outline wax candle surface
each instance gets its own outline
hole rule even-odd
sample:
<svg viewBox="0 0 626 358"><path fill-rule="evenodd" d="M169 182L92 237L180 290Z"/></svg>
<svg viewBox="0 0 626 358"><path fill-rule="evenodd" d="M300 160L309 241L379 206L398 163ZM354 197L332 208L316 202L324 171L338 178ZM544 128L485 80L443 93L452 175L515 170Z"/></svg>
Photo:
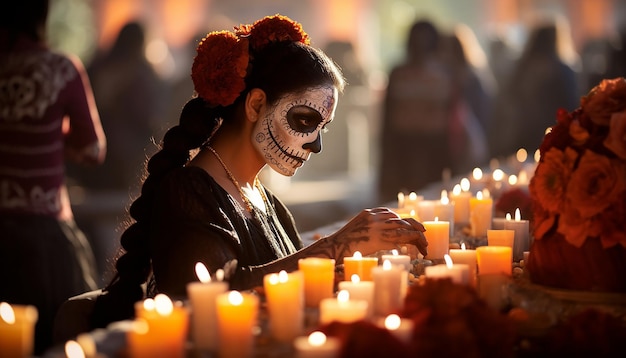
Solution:
<svg viewBox="0 0 626 358"><path fill-rule="evenodd" d="M392 250L392 253L388 254L383 254L380 261L381 265L386 260L390 261L392 265L397 265L402 267L405 271L410 271L412 267L411 262L411 258L409 255L399 254L396 250ZM378 265L378 261L377 263L376 267Z"/></svg>
<svg viewBox="0 0 626 358"><path fill-rule="evenodd" d="M229 291L218 296L216 300L219 335L219 357L232 357L236 358L251 357L254 352L254 340L253 329L257 324L259 300L258 296L250 293L244 293L237 291Z"/></svg>
<svg viewBox="0 0 626 358"><path fill-rule="evenodd" d="M35 306L27 305L22 305L10 304L6 302L0 302L0 357L5 357L12 358L31 357L33 352L34 332L34 328L38 318L38 312Z"/></svg>
<svg viewBox="0 0 626 358"><path fill-rule="evenodd" d="M508 276L512 276L512 250L510 247L500 246L483 246L476 248L478 270L479 274L503 274Z"/></svg>
<svg viewBox="0 0 626 358"><path fill-rule="evenodd" d="M507 220L504 224L504 229L509 229L514 231L513 261L518 261L522 260L524 251L529 251L530 247L530 237L529 220L525 220L521 219L520 210L516 208L515 216L515 220Z"/></svg>
<svg viewBox="0 0 626 358"><path fill-rule="evenodd" d="M299 270L303 273L304 283L305 306L310 307L318 308L322 299L333 297L334 291L335 260L331 259L312 257L298 260Z"/></svg>
<svg viewBox="0 0 626 358"><path fill-rule="evenodd" d="M496 230L491 229L487 231L487 241L489 246L507 246L513 249L514 243L514 230L508 230L504 229Z"/></svg>
<svg viewBox="0 0 626 358"><path fill-rule="evenodd" d="M455 203L454 204L454 221L457 223L462 223L464 224L469 223L470 207L470 200L472 196L471 192L466 191L462 191L461 185L457 184L454 188L452 193L450 196L451 202ZM468 184L469 187L469 181Z"/></svg>
<svg viewBox="0 0 626 358"><path fill-rule="evenodd" d="M399 317L397 314L391 314L383 318L381 318L378 323L378 327L385 328L390 332L398 339L406 344L410 344L413 334L414 324L412 320Z"/></svg>
<svg viewBox="0 0 626 358"><path fill-rule="evenodd" d="M333 358L338 356L341 348L341 343L339 339L334 337L328 337L320 331L314 331L308 336L297 337L294 341L294 347L297 358Z"/></svg>
<svg viewBox="0 0 626 358"><path fill-rule="evenodd" d="M199 278L200 282L192 282L187 285L187 291L191 308L191 322L192 338L196 349L201 350L217 351L218 345L216 299L218 295L228 291L228 283L221 280L223 272L218 274L219 278L212 280L205 266L201 264L196 266L196 272Z"/></svg>
<svg viewBox="0 0 626 358"><path fill-rule="evenodd" d="M349 293L345 290L341 290L338 294L337 298L329 298L323 299L320 303L320 314L319 323L322 325L330 323L334 321L348 323L366 319L368 314L368 302L364 300L357 300L349 298Z"/></svg>
<svg viewBox="0 0 626 358"><path fill-rule="evenodd" d="M470 213L471 235L475 237L485 237L487 234L487 230L491 228L493 213L493 199L487 196L487 191L484 192L477 192L476 197L470 198Z"/></svg>
<svg viewBox="0 0 626 358"><path fill-rule="evenodd" d="M352 257L344 257L344 274L346 279L350 279L354 274L358 275L361 281L372 281L372 276L371 272L372 268L378 265L378 258L374 257L363 257L359 251L356 251Z"/></svg>
<svg viewBox="0 0 626 358"><path fill-rule="evenodd" d="M474 287L476 286L477 265L476 252L475 250L465 249L464 243L461 249L450 249L449 254L451 259L454 264L464 264L468 265L469 279L469 284Z"/></svg>
<svg viewBox="0 0 626 358"><path fill-rule="evenodd" d="M368 302L368 308L367 312L368 317L372 317L374 313L374 281L360 281L359 275L353 274L350 281L343 281L339 282L338 287L339 290L346 290L349 294L351 299L358 300L362 300Z"/></svg>
<svg viewBox="0 0 626 358"><path fill-rule="evenodd" d="M269 314L269 325L273 337L279 341L284 342L290 342L296 337L300 335L304 329L304 285L302 272L298 271L288 273L285 271L281 271L277 274L275 273L264 276L264 286Z"/></svg>
<svg viewBox="0 0 626 358"><path fill-rule="evenodd" d="M449 236L449 222L445 221L424 221L422 223L426 230L424 234L428 242L428 248L427 246L428 253L425 258L432 260L443 260L444 255L448 253L450 237Z"/></svg>
<svg viewBox="0 0 626 358"><path fill-rule="evenodd" d="M374 313L377 315L387 315L401 308L404 301L403 289L406 285L408 280L407 274L405 270L397 266L393 266L389 261L385 261L382 266L378 266L373 269L374 287Z"/></svg>

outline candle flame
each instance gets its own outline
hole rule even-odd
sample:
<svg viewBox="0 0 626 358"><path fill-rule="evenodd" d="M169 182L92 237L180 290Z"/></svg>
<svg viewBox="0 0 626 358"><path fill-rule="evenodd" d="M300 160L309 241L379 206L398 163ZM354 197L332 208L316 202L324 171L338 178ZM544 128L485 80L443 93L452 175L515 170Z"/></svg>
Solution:
<svg viewBox="0 0 626 358"><path fill-rule="evenodd" d="M504 176L504 172L500 169L497 169L493 171L492 176L493 180L498 182L503 180Z"/></svg>
<svg viewBox="0 0 626 358"><path fill-rule="evenodd" d="M466 250L466 246L464 242L461 244L461 249L464 250Z"/></svg>
<svg viewBox="0 0 626 358"><path fill-rule="evenodd" d="M438 222L439 220L438 216L437 215L434 219L435 222Z"/></svg>
<svg viewBox="0 0 626 358"><path fill-rule="evenodd" d="M413 209L411 209L410 212L410 217L415 218L416 216L416 211Z"/></svg>
<svg viewBox="0 0 626 358"><path fill-rule="evenodd" d="M384 260L382 267L384 271L385 269L386 271L391 270L392 266L391 261L389 260Z"/></svg>
<svg viewBox="0 0 626 358"><path fill-rule="evenodd" d="M79 343L73 340L70 340L66 342L64 347L67 358L85 358L85 354L82 348Z"/></svg>
<svg viewBox="0 0 626 358"><path fill-rule="evenodd" d="M360 259L362 258L362 253L359 251L355 251L353 255L353 258Z"/></svg>
<svg viewBox="0 0 626 358"><path fill-rule="evenodd" d="M453 266L453 262L451 258L448 254L445 254L444 257L444 259L448 268L452 268Z"/></svg>
<svg viewBox="0 0 626 358"><path fill-rule="evenodd" d="M288 280L288 275L286 271L285 270L281 270L278 275L279 282L282 283L286 283Z"/></svg>
<svg viewBox="0 0 626 358"><path fill-rule="evenodd" d="M143 301L143 306L146 311L151 311L155 310L156 305L154 299L150 298L148 298Z"/></svg>
<svg viewBox="0 0 626 358"><path fill-rule="evenodd" d="M394 249L392 251L391 249L391 254L395 256L398 255L398 250Z"/></svg>
<svg viewBox="0 0 626 358"><path fill-rule="evenodd" d="M234 291L230 291L228 295L228 300L230 304L237 306L241 305L243 302L243 297L239 291L233 290Z"/></svg>
<svg viewBox="0 0 626 358"><path fill-rule="evenodd" d="M461 188L460 184L456 184L453 188L452 192L455 196L460 194L461 192Z"/></svg>
<svg viewBox="0 0 626 358"><path fill-rule="evenodd" d="M462 191L466 192L469 191L470 187L470 182L468 178L462 178L460 182L460 184Z"/></svg>
<svg viewBox="0 0 626 358"><path fill-rule="evenodd" d="M360 282L360 276L357 274L352 274L351 277L351 282L356 284Z"/></svg>
<svg viewBox="0 0 626 358"><path fill-rule="evenodd" d="M441 204L445 205L449 204L449 200L447 191L442 189L441 196L440 200Z"/></svg>
<svg viewBox="0 0 626 358"><path fill-rule="evenodd" d="M269 276L268 280L269 284L274 285L278 284L279 283L279 279L278 274L274 273L273 273Z"/></svg>
<svg viewBox="0 0 626 358"><path fill-rule="evenodd" d="M516 175L510 175L508 179L508 183L511 185L516 185L518 181L518 179Z"/></svg>
<svg viewBox="0 0 626 358"><path fill-rule="evenodd" d="M0 318L6 323L11 325L15 323L15 314L13 309L9 303L5 302L1 302L0 305Z"/></svg>
<svg viewBox="0 0 626 358"><path fill-rule="evenodd" d="M337 300L340 302L348 302L349 300L349 291L345 290L340 290L337 296Z"/></svg>
<svg viewBox="0 0 626 358"><path fill-rule="evenodd" d="M218 269L215 274L217 281L223 281L225 276L225 271L222 269Z"/></svg>
<svg viewBox="0 0 626 358"><path fill-rule="evenodd" d="M526 161L528 156L527 150L524 148L520 148L516 153L516 158L518 161L518 162L522 163Z"/></svg>
<svg viewBox="0 0 626 358"><path fill-rule="evenodd" d="M510 213L506 213L505 218L508 222L509 221L511 220L511 215Z"/></svg>
<svg viewBox="0 0 626 358"><path fill-rule="evenodd" d="M405 197L404 193L400 192L397 194L398 206L399 208L403 208L404 207Z"/></svg>
<svg viewBox="0 0 626 358"><path fill-rule="evenodd" d="M319 347L325 344L327 338L325 334L319 331L313 331L308 337L308 341L311 346Z"/></svg>
<svg viewBox="0 0 626 358"><path fill-rule="evenodd" d="M392 330L396 330L400 327L401 323L401 321L400 317L396 314L389 314L385 319L384 324L387 329Z"/></svg>
<svg viewBox="0 0 626 358"><path fill-rule="evenodd" d="M480 191L476 193L476 198L479 200L483 200L483 193Z"/></svg>
<svg viewBox="0 0 626 358"><path fill-rule="evenodd" d="M413 201L417 200L417 194L414 192L410 192L409 195L409 200Z"/></svg>
<svg viewBox="0 0 626 358"><path fill-rule="evenodd" d="M207 283L211 282L211 278L208 270L205 265L201 262L197 262L195 265L195 271L198 278L202 283Z"/></svg>
<svg viewBox="0 0 626 358"><path fill-rule="evenodd" d="M521 221L521 213L519 208L516 208L515 213L515 221Z"/></svg>
<svg viewBox="0 0 626 358"><path fill-rule="evenodd" d="M486 188L482 190L483 196L485 199L490 198L490 191Z"/></svg>
<svg viewBox="0 0 626 358"><path fill-rule="evenodd" d="M483 173L481 169L477 167L475 168L474 168L472 173L473 177L475 180L479 180L482 179L483 175Z"/></svg>
<svg viewBox="0 0 626 358"><path fill-rule="evenodd" d="M154 299L156 312L157 311L161 316L167 316L171 314L173 310L173 303L169 297L167 295L163 294L157 294Z"/></svg>

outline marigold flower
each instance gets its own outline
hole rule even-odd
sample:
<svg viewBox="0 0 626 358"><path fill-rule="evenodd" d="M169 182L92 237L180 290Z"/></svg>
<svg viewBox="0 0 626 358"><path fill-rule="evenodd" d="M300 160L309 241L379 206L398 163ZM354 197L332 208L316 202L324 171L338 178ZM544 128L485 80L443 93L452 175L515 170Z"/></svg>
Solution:
<svg viewBox="0 0 626 358"><path fill-rule="evenodd" d="M239 30L249 34L250 48L258 50L272 42L290 41L295 42L300 42L308 46L310 41L308 36L299 23L292 20L285 16L279 15L265 17L257 21L249 28L247 27Z"/></svg>
<svg viewBox="0 0 626 358"><path fill-rule="evenodd" d="M619 78L603 80L600 84L592 89L589 94L581 99L581 107L585 113L587 113L593 122L597 125L604 126L608 126L612 114L626 109L626 78Z"/></svg>
<svg viewBox="0 0 626 358"><path fill-rule="evenodd" d="M577 157L577 153L572 149L568 147L563 151L553 148L543 155L541 163L537 168L529 186L530 193L537 199L538 203L546 210L550 212L556 213L562 210L565 198L566 187L573 169L574 163Z"/></svg>
<svg viewBox="0 0 626 358"><path fill-rule="evenodd" d="M616 155L622 160L626 160L626 110L616 113L611 116L609 133L603 143L605 147L612 151Z"/></svg>

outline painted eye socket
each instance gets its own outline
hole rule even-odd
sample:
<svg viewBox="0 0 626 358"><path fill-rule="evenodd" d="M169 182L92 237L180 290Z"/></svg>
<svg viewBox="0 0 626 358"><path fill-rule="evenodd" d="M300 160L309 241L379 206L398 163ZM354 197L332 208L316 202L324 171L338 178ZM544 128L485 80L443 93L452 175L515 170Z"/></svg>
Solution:
<svg viewBox="0 0 626 358"><path fill-rule="evenodd" d="M298 132L305 133L310 133L314 131L318 128L320 124L323 120L322 116L315 110L305 106L295 106L288 110L286 117L289 125L292 129Z"/></svg>

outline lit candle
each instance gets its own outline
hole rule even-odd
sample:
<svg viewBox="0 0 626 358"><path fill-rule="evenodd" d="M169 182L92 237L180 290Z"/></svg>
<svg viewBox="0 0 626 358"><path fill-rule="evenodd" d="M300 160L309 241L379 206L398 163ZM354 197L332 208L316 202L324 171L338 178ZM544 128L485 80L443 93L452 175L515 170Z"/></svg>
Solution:
<svg viewBox="0 0 626 358"><path fill-rule="evenodd" d="M449 221L449 237L454 237L455 206L454 202L450 202L447 191L442 189L441 196L439 201L435 203L434 213L437 218L442 221Z"/></svg>
<svg viewBox="0 0 626 358"><path fill-rule="evenodd" d="M436 202L433 200L423 200L418 203L417 208L417 216L423 221L430 221L434 220L435 216L435 206Z"/></svg>
<svg viewBox="0 0 626 358"><path fill-rule="evenodd" d="M303 277L302 272L298 271L288 273L284 270L277 273L268 274L264 276L264 286L269 314L269 326L274 338L282 342L291 342L295 337L300 335L304 328L304 298Z"/></svg>
<svg viewBox="0 0 626 358"><path fill-rule="evenodd" d="M148 300L143 310L140 310L138 316L133 325L133 329L127 333L127 337L130 355L132 358L161 356L164 357L184 357L185 353L184 345L186 341L188 329L188 313L186 308L179 302L175 305L167 295L159 294L152 300Z"/></svg>
<svg viewBox="0 0 626 358"><path fill-rule="evenodd" d="M0 356L5 357L31 357L33 352L34 331L34 327L38 319L38 312L35 306L27 305L12 305L6 302L0 302Z"/></svg>
<svg viewBox="0 0 626 358"><path fill-rule="evenodd" d="M339 339L334 337L328 337L323 333L319 331L314 331L309 336L303 337L297 337L294 341L294 346L297 358L332 358L338 356L341 347L341 343Z"/></svg>
<svg viewBox="0 0 626 358"><path fill-rule="evenodd" d="M403 288L408 280L407 275L405 270L397 266L392 265L390 261L387 260L380 266L373 268L372 272L374 280L374 314L384 316L395 312L401 308L404 301Z"/></svg>
<svg viewBox="0 0 626 358"><path fill-rule="evenodd" d="M368 303L367 317L372 317L374 313L374 281L361 281L359 276L355 274L350 276L351 280L349 281L341 281L338 285L338 289L348 291L350 298L357 300L362 300Z"/></svg>
<svg viewBox="0 0 626 358"><path fill-rule="evenodd" d="M476 196L470 199L470 213L471 235L474 237L483 237L487 235L487 230L491 228L491 225L493 213L493 200L490 198L488 190L484 189L483 191L477 193Z"/></svg>
<svg viewBox="0 0 626 358"><path fill-rule="evenodd" d="M219 357L249 357L253 355L254 349L254 341L253 328L257 323L257 318L259 302L258 296L250 293L242 293L238 291L231 291L218 295L216 303L217 305L217 312L219 339Z"/></svg>
<svg viewBox="0 0 626 358"><path fill-rule="evenodd" d="M322 299L333 297L334 291L335 263L334 259L312 257L298 260L299 270L303 273L304 283L305 305L308 307L318 308Z"/></svg>
<svg viewBox="0 0 626 358"><path fill-rule="evenodd" d="M196 349L201 350L217 351L218 343L216 301L217 296L228 290L228 283L223 281L224 271L219 269L216 273L217 280L212 280L209 273L204 264L198 262L195 267L196 274L200 282L190 282L186 287L191 307L191 327L192 339Z"/></svg>
<svg viewBox="0 0 626 358"><path fill-rule="evenodd" d="M362 281L372 281L372 277L371 272L372 268L378 265L378 258L374 257L363 257L360 251L356 251L352 257L344 257L344 274L346 278L350 278L355 274L359 276Z"/></svg>
<svg viewBox="0 0 626 358"><path fill-rule="evenodd" d="M511 220L511 216L510 213L506 213L505 217L504 218L500 217L496 217L492 219L492 222L491 229L500 230L505 229L505 223L507 220Z"/></svg>
<svg viewBox="0 0 626 358"><path fill-rule="evenodd" d="M432 260L443 260L444 255L448 253L450 237L449 234L449 221L440 221L436 217L434 221L424 221L422 223L426 230L424 233L428 243L428 253L425 258Z"/></svg>
<svg viewBox="0 0 626 358"><path fill-rule="evenodd" d="M529 251L530 245L530 237L529 220L521 220L521 213L518 207L515 212L515 220L508 220L504 223L505 229L509 229L514 231L513 261L518 261L522 260L524 251Z"/></svg>
<svg viewBox="0 0 626 358"><path fill-rule="evenodd" d="M461 249L450 249L449 252L450 257L455 265L458 264L464 264L468 265L469 277L469 284L474 287L476 287L477 262L476 255L476 251L472 250L466 249L465 243L461 243Z"/></svg>
<svg viewBox="0 0 626 358"><path fill-rule="evenodd" d="M487 232L487 242L489 246L505 246L509 247L513 250L514 240L514 230L508 230L504 229L498 230L489 229Z"/></svg>
<svg viewBox="0 0 626 358"><path fill-rule="evenodd" d="M350 293L346 290L340 290L336 298L329 298L323 299L320 303L319 311L320 315L319 322L322 325L330 323L334 321L348 323L366 319L368 315L368 302L364 300L358 300L350 299Z"/></svg>
<svg viewBox="0 0 626 358"><path fill-rule="evenodd" d="M479 275L486 274L503 274L508 276L512 276L512 249L507 246L482 246L476 248L478 271Z"/></svg>
<svg viewBox="0 0 626 358"><path fill-rule="evenodd" d="M470 200L472 195L469 191L470 183L467 178L463 178L460 184L455 185L451 197L452 201L454 204L454 222L464 224L469 223L470 215Z"/></svg>
<svg viewBox="0 0 626 358"><path fill-rule="evenodd" d="M408 344L411 342L413 333L414 325L413 321L409 319L402 318L396 314L390 314L383 319L379 320L378 326L386 329L402 342Z"/></svg>
<svg viewBox="0 0 626 358"><path fill-rule="evenodd" d="M383 254L381 257L381 265L386 260L390 261L392 265L397 265L401 267L406 271L410 271L412 267L411 263L411 259L409 255L399 254L397 250L393 249L390 254ZM378 265L378 260L376 266ZM371 273L371 268L370 271Z"/></svg>
<svg viewBox="0 0 626 358"><path fill-rule="evenodd" d="M418 205L424 198L423 196L419 196L414 192L410 192L408 198L405 197L405 199L402 207L404 208L416 210L418 209Z"/></svg>
<svg viewBox="0 0 626 358"><path fill-rule="evenodd" d="M426 278L433 279L438 279L447 278L451 279L454 283L467 285L469 282L469 265L465 264L454 264L450 256L446 254L444 258L445 264L429 266L424 267L424 274Z"/></svg>

